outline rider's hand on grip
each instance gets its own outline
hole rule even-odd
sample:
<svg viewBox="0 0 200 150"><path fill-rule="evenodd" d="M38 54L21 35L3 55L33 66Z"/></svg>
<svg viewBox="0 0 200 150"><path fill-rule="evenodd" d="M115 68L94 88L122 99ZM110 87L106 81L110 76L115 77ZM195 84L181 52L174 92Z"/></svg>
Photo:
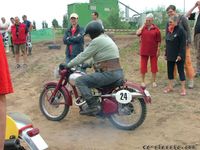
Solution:
<svg viewBox="0 0 200 150"><path fill-rule="evenodd" d="M61 63L59 66L59 70L63 70L69 68L66 63Z"/></svg>
<svg viewBox="0 0 200 150"><path fill-rule="evenodd" d="M90 66L88 63L84 63L81 65L81 69L86 70L87 68L91 68L91 64Z"/></svg>

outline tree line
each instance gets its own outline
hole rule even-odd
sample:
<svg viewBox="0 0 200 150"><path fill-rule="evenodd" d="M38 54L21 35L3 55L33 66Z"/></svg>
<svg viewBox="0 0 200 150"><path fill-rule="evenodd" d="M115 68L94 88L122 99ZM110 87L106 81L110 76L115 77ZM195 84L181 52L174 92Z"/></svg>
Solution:
<svg viewBox="0 0 200 150"><path fill-rule="evenodd" d="M110 13L109 17L105 20L103 20L104 27L107 29L136 29L140 27L144 22L145 14L152 12L154 16L154 23L161 29L165 29L166 24L168 20L168 15L167 17L166 9L163 7L158 7L154 10L148 10L137 16L130 19L130 21L127 21L123 19L124 12L121 11L120 14L118 10L112 10ZM69 24L69 21L66 13L63 17L62 25L59 25L58 21L55 19L53 19L51 23L53 28L67 28ZM47 22L43 20L42 25L42 29L47 28L49 27ZM34 29L36 29L36 24L34 20L33 23ZM177 12L182 13L181 10L177 10ZM190 23L192 24L191 21Z"/></svg>

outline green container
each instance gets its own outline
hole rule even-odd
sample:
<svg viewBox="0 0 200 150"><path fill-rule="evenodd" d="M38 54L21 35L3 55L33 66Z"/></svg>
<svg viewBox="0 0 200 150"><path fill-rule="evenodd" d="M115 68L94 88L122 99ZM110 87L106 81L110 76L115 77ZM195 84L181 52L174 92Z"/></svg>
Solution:
<svg viewBox="0 0 200 150"><path fill-rule="evenodd" d="M109 16L111 11L114 10L115 10L119 11L118 0L90 0L90 2L88 3L77 3L69 4L68 7L68 18L69 18L71 13L77 13L79 16L79 25L83 27L85 27L86 26L88 22L92 20L91 14L93 13L91 12L97 11L99 14L99 18L102 20L107 20L108 16Z"/></svg>

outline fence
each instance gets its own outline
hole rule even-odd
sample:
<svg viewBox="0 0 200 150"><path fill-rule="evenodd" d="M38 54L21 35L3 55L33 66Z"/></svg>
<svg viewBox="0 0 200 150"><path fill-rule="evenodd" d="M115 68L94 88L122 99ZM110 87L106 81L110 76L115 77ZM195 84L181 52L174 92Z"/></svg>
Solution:
<svg viewBox="0 0 200 150"><path fill-rule="evenodd" d="M35 43L35 42L48 41L52 41L52 40L54 41L57 36L63 36L66 29L62 28L54 29L50 28L46 28L46 29L37 30L33 30L31 33L32 42ZM122 34L135 34L135 30L125 29L105 29L105 32L110 33L119 34L117 33Z"/></svg>
<svg viewBox="0 0 200 150"><path fill-rule="evenodd" d="M35 32L35 30L31 32L31 36L33 44L35 42L47 41L51 40L55 40L55 33L53 29L49 28L45 29L37 30Z"/></svg>

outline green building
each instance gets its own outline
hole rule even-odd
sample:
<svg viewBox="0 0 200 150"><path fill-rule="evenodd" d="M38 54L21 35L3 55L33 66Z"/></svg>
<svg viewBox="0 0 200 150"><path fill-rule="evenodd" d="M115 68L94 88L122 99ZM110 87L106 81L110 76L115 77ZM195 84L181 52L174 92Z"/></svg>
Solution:
<svg viewBox="0 0 200 150"><path fill-rule="evenodd" d="M83 28L90 20L91 22L91 16L92 12L97 11L99 13L99 17L102 21L107 20L108 16L109 16L111 11L114 10L119 10L118 1L119 0L90 0L89 3L77 3L69 4L68 7L68 19L71 13L77 13L79 16L79 26L80 24Z"/></svg>

